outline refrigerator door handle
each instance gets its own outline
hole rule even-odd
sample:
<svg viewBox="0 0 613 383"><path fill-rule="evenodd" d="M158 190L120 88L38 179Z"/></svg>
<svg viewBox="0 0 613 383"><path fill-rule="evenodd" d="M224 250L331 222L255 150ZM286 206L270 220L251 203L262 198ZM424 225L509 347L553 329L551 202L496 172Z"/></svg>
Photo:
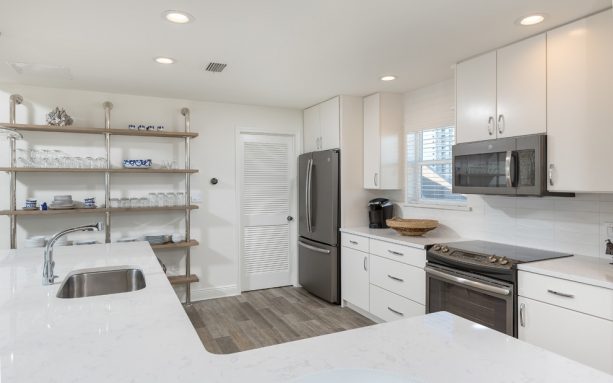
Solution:
<svg viewBox="0 0 613 383"><path fill-rule="evenodd" d="M331 252L330 250L324 249L319 248L305 243L301 241L297 241L300 246L316 252L327 254L330 254Z"/></svg>
<svg viewBox="0 0 613 383"><path fill-rule="evenodd" d="M312 205L311 207L312 201L312 179L313 163L313 159L309 159L307 166L307 170L306 195L306 207L307 229L309 232L313 232L312 227Z"/></svg>

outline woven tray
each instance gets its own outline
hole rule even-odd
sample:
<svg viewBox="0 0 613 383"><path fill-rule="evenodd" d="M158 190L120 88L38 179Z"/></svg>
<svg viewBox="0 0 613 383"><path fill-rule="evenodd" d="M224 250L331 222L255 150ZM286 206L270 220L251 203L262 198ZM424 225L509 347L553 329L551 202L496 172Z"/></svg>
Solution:
<svg viewBox="0 0 613 383"><path fill-rule="evenodd" d="M440 223L436 220L420 219L403 219L395 217L394 218L386 220L386 224L393 229L402 235L407 236L420 236L438 227Z"/></svg>

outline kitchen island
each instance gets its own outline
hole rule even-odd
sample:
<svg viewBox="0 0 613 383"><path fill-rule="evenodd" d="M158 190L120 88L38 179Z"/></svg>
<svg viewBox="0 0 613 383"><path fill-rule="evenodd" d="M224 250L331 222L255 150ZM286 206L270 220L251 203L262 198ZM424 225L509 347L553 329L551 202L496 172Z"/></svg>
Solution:
<svg viewBox="0 0 613 383"><path fill-rule="evenodd" d="M368 379L383 382L613 382L613 376L601 372L447 313L437 313L229 355L214 355L205 350L151 249L146 242L64 247L55 250L56 272L61 280L73 269L129 265L140 268L145 274L146 288L134 292L85 298L63 299L55 297L60 283L44 287L41 282L43 249L0 250L0 379L3 383L24 382L148 382L318 382Z"/></svg>

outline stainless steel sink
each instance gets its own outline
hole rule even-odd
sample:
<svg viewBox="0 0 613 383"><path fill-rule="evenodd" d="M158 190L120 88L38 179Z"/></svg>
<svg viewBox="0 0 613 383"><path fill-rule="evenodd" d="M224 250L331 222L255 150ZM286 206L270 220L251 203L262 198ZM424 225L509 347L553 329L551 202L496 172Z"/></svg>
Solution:
<svg viewBox="0 0 613 383"><path fill-rule="evenodd" d="M110 267L76 270L68 274L58 290L57 298L77 298L104 295L137 291L146 287L145 278L143 272L139 269L127 266L120 267Z"/></svg>

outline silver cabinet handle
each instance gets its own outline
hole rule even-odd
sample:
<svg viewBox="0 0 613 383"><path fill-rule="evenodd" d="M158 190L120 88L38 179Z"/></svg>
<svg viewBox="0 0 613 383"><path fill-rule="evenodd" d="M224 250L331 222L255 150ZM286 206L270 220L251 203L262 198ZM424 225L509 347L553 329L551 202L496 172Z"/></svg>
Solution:
<svg viewBox="0 0 613 383"><path fill-rule="evenodd" d="M547 292L555 295L567 298L573 298L576 297L572 294L564 293L549 289L548 288Z"/></svg>
<svg viewBox="0 0 613 383"><path fill-rule="evenodd" d="M525 304L521 303L523 304L520 304L519 318L521 327L525 327Z"/></svg>
<svg viewBox="0 0 613 383"><path fill-rule="evenodd" d="M404 316L404 314L403 313L393 309L392 308L388 306L387 309L391 312L400 316Z"/></svg>
<svg viewBox="0 0 613 383"><path fill-rule="evenodd" d="M499 134L503 134L505 130L505 122L504 115L502 114L500 114L498 118L498 132Z"/></svg>
<svg viewBox="0 0 613 383"><path fill-rule="evenodd" d="M485 291L497 294L506 296L511 294L511 290L506 288L492 285L481 282L468 279L453 275L440 271L428 266L424 268L427 274L437 277L441 279L457 283L457 284L471 287Z"/></svg>
<svg viewBox="0 0 613 383"><path fill-rule="evenodd" d="M358 242L356 241L350 240L349 243L353 245L358 245Z"/></svg>
<svg viewBox="0 0 613 383"><path fill-rule="evenodd" d="M389 253L395 255L400 256L404 256L404 254L396 251L390 250L388 250Z"/></svg>
<svg viewBox="0 0 613 383"><path fill-rule="evenodd" d="M488 133L490 136L493 135L494 131L494 117L492 116L490 116L488 120Z"/></svg>
<svg viewBox="0 0 613 383"><path fill-rule="evenodd" d="M364 257L363 261L363 265L364 271L367 271L367 257Z"/></svg>
<svg viewBox="0 0 613 383"><path fill-rule="evenodd" d="M388 277L393 280L400 282L404 282L404 279L403 279L396 277L393 276L388 274Z"/></svg>
<svg viewBox="0 0 613 383"><path fill-rule="evenodd" d="M374 186L378 186L378 173L374 173L373 182L374 180Z"/></svg>
<svg viewBox="0 0 613 383"><path fill-rule="evenodd" d="M325 254L330 254L331 252L330 250L319 248L305 243L301 241L298 241L299 246L306 248L313 251Z"/></svg>
<svg viewBox="0 0 613 383"><path fill-rule="evenodd" d="M510 188L513 187L513 183L511 175L511 165L513 154L512 150L511 152L509 149L506 153L505 164L505 172L506 186Z"/></svg>
<svg viewBox="0 0 613 383"><path fill-rule="evenodd" d="M548 174L550 187L554 185L553 179L553 175L554 165L553 163L549 165L549 172Z"/></svg>

